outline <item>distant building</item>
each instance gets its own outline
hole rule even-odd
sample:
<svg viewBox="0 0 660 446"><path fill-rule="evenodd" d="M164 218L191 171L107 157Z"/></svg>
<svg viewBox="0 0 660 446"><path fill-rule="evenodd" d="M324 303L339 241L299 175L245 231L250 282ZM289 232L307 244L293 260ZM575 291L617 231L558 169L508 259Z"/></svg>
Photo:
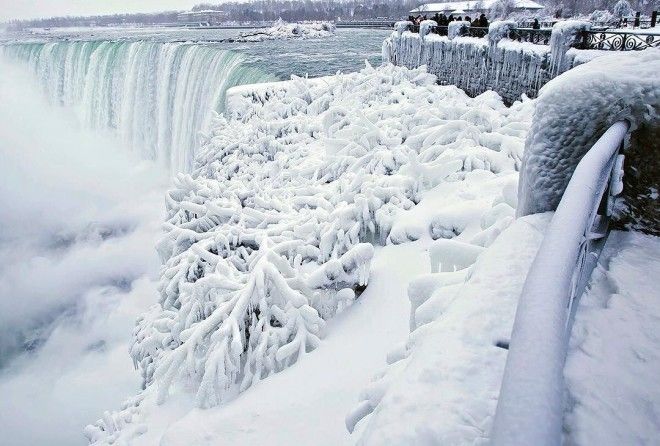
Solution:
<svg viewBox="0 0 660 446"><path fill-rule="evenodd" d="M211 10L203 10L199 11L191 11L183 12L177 15L177 22L183 25L208 26L217 25L227 20L228 15L225 11Z"/></svg>
<svg viewBox="0 0 660 446"><path fill-rule="evenodd" d="M475 0L471 1L459 1L423 4L409 12L414 15L421 14L430 14L441 13L447 15L452 14L475 14L488 13L493 6L498 0ZM515 5L513 9L516 12L535 12L544 8L544 6L532 0L514 0Z"/></svg>

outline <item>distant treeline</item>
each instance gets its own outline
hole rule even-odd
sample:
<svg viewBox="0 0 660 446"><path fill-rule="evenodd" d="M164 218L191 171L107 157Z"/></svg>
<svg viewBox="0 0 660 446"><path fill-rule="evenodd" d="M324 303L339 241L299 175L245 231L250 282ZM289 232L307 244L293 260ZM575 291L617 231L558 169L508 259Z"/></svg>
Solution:
<svg viewBox="0 0 660 446"><path fill-rule="evenodd" d="M10 29L37 28L63 27L106 26L125 24L155 25L176 22L179 11L165 11L167 12L149 13L122 14L95 16L79 17L73 17L69 16L30 20L16 20L8 22Z"/></svg>
<svg viewBox="0 0 660 446"><path fill-rule="evenodd" d="M420 0L324 0L256 0L249 3L244 2L204 3L195 6L192 10L221 10L227 13L229 20L238 21L272 21L281 18L287 21L316 20L358 20L382 17L387 18L402 18L407 17L410 10L415 8L420 4Z"/></svg>
<svg viewBox="0 0 660 446"><path fill-rule="evenodd" d="M357 20L379 18L406 18L410 10L425 2L418 0L257 0L250 2L201 3L194 7L194 11L211 10L224 11L227 22L268 22L281 18L287 21L318 20ZM124 14L84 17L57 17L44 19L10 22L11 28L83 26L103 26L123 24L154 25L176 23L179 10L158 13ZM542 15L552 16L558 13L564 17L590 13L596 10L612 10L618 0L538 0L547 7ZM660 0L629 0L632 10L649 13L660 8ZM513 0L499 0L505 5Z"/></svg>

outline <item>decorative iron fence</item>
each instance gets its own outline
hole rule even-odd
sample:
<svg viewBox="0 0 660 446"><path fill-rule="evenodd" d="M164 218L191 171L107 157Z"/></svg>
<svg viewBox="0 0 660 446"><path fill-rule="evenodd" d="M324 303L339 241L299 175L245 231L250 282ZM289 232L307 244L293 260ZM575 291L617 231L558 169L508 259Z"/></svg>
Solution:
<svg viewBox="0 0 660 446"><path fill-rule="evenodd" d="M582 37L574 47L581 49L591 49L620 51L641 50L654 47L660 47L660 35L656 34L648 34L619 31L592 31L584 31Z"/></svg>
<svg viewBox="0 0 660 446"><path fill-rule="evenodd" d="M660 34L650 34L642 32L633 32L601 30L584 31L571 46L578 49L589 49L622 51L641 50L654 47L660 47ZM542 45L549 45L552 33L552 29L517 28L510 31L508 38L512 40ZM462 28L459 35L480 38L486 37L488 33L488 28L480 27L466 27ZM443 36L448 35L448 26L435 26L431 28L431 33ZM410 30L414 33L419 33L420 25L411 25Z"/></svg>
<svg viewBox="0 0 660 446"><path fill-rule="evenodd" d="M509 39L523 42L527 42L544 45L549 45L552 30L549 29L516 28L518 29L511 30L509 34Z"/></svg>

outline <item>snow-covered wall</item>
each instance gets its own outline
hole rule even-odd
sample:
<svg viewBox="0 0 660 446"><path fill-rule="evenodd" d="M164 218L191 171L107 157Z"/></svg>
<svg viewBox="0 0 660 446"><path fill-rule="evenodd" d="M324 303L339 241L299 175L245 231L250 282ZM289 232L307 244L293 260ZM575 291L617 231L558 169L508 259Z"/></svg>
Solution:
<svg viewBox="0 0 660 446"><path fill-rule="evenodd" d="M440 36L435 34L424 35L402 30L403 25L383 42L383 61L411 68L426 65L429 72L437 76L441 84L455 85L472 95L477 95L489 90L497 91L509 104L519 99L523 94L534 98L542 86L555 76L599 54L599 52L568 49L565 39L555 38L557 49L553 51L551 46L517 42L503 37L511 28L511 22L496 22L491 25L488 38ZM565 37L574 35L566 32ZM558 62L553 64L553 57Z"/></svg>
<svg viewBox="0 0 660 446"><path fill-rule="evenodd" d="M523 215L554 210L558 204L577 164L596 141L613 123L625 119L630 121L634 139L639 143L630 145L626 153L634 156L636 161L624 178L625 182L636 181L642 172L657 167L658 141L645 135L658 134L660 99L660 81L656 75L660 70L660 49L649 49L644 51L619 53L599 58L576 68L554 79L540 91L532 126L527 138L520 178L518 215ZM628 205L639 201L639 195L645 193L649 195L647 209L654 209L657 219L657 178L649 174L644 186L638 186L633 194L624 185L624 198Z"/></svg>

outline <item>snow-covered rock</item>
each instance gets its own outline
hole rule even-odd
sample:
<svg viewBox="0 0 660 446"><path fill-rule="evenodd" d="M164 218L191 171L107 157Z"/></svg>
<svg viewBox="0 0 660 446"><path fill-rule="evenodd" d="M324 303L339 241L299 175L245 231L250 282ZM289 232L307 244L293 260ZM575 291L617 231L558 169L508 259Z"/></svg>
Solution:
<svg viewBox="0 0 660 446"><path fill-rule="evenodd" d="M524 215L552 210L556 208L578 162L604 132L615 122L626 119L631 122L633 132L642 125L657 127L659 119L660 99L660 81L657 76L660 66L660 49L619 53L599 58L575 68L552 80L540 91L533 123L527 140L519 186L519 200L518 215ZM651 152L651 146L642 149Z"/></svg>
<svg viewBox="0 0 660 446"><path fill-rule="evenodd" d="M256 42L268 40L293 39L317 39L331 37L335 35L335 25L329 22L289 23L279 19L273 26L264 30L246 33L241 33L238 37L229 39L236 42Z"/></svg>
<svg viewBox="0 0 660 446"><path fill-rule="evenodd" d="M511 223L515 196L515 181L533 105L529 100L507 109L499 96L491 91L472 99L454 86L437 86L435 77L422 68L412 70L388 65L330 78L310 80L293 77L292 81L230 93L229 115L216 117L191 175L180 175L167 197L166 236L158 248L165 263L162 270L160 303L142 316L136 328L131 353L143 375L146 389L120 411L109 413L86 431L89 438L100 444L141 434L146 410L173 393L194 393L197 406L208 407L227 401L255 383L293 364L320 344L326 321L352 305L369 281L369 267L375 245L457 237L457 242L439 240L433 258L447 268L463 269ZM436 314L422 303L417 325ZM442 252L444 244L451 247L454 257Z"/></svg>

